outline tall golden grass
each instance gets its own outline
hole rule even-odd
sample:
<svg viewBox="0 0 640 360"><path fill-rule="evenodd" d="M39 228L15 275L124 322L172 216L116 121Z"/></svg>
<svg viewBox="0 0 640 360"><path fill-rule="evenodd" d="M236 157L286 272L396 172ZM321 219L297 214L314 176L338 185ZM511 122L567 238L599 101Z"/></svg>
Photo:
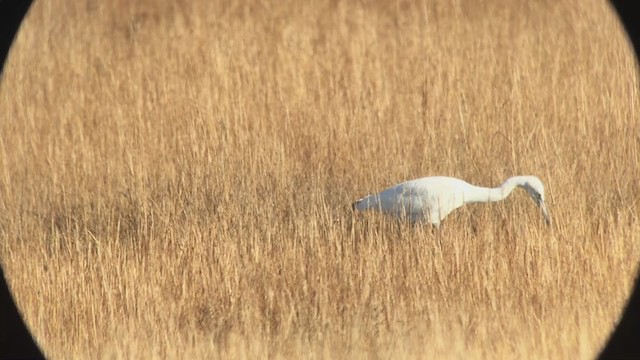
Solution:
<svg viewBox="0 0 640 360"><path fill-rule="evenodd" d="M263 357L544 358L588 358L596 355L621 313L640 257L639 184L640 123L637 68L620 24L606 1L313 1L89 1L36 1L22 26L5 68L0 95L0 258L20 307L44 352L52 358L259 358ZM351 214L351 201L405 179L431 175L452 175L480 185L495 186L511 175L535 174L544 180L554 225L547 229L537 209L521 190L502 203L468 206L449 215L440 231L401 223L379 214Z"/></svg>

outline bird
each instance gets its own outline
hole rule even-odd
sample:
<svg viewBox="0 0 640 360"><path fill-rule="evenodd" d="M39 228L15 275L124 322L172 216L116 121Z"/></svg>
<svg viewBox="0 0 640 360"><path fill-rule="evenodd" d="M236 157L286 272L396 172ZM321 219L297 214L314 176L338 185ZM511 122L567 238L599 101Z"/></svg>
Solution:
<svg viewBox="0 0 640 360"><path fill-rule="evenodd" d="M438 229L443 219L453 211L463 205L473 203L484 203L500 201L508 197L515 188L519 187L526 190L541 211L547 225L551 225L552 221L545 203L544 187L542 181L536 176L526 175L524 176L513 176L504 181L501 186L494 188L476 186L458 178L443 176L432 176L406 181L388 188L376 194L366 196L352 203L352 210L357 211L376 210L389 215L408 220L413 223L428 221Z"/></svg>

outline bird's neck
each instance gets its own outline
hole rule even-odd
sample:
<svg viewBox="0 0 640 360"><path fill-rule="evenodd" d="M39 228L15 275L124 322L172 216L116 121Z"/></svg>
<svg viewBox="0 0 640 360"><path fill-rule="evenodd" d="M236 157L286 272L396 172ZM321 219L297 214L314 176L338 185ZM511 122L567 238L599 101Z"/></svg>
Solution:
<svg viewBox="0 0 640 360"><path fill-rule="evenodd" d="M518 185L518 181L516 177L506 180L500 187L492 188L469 185L464 193L464 203L491 202L501 201L506 198Z"/></svg>

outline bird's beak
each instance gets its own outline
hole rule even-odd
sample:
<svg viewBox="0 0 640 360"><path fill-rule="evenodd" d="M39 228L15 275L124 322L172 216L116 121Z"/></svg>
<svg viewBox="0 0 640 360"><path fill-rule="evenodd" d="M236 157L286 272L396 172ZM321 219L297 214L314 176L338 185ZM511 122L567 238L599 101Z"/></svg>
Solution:
<svg viewBox="0 0 640 360"><path fill-rule="evenodd" d="M541 210L544 217L545 221L548 226L550 226L552 222L546 206L544 201L541 200L539 204Z"/></svg>

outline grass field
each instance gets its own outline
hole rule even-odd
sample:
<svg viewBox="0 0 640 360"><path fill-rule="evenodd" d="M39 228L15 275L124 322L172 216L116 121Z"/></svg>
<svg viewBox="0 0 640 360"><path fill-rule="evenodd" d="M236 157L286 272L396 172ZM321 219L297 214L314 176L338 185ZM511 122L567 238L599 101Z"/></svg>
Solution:
<svg viewBox="0 0 640 360"><path fill-rule="evenodd" d="M620 24L605 1L356 1L96 1L72 2L36 1L24 22L7 63L0 90L0 259L20 307L44 352L51 358L393 358L587 359L598 352L621 313L640 259L640 169L640 123L637 66ZM359 197L404 180L429 175L450 175L484 186L497 186L511 175L537 175L544 181L554 226L546 227L538 210L521 189L504 202L464 207L447 217L440 232L425 226L412 227L376 213L352 214L349 204Z"/></svg>

